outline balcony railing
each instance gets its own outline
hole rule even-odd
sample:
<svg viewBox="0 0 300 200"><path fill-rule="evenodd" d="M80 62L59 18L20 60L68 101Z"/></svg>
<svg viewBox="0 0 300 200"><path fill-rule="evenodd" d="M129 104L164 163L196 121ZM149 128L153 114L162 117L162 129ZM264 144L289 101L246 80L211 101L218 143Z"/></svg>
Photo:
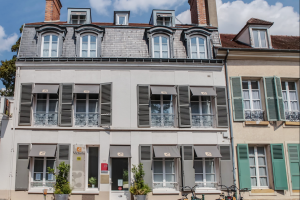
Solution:
<svg viewBox="0 0 300 200"><path fill-rule="evenodd" d="M208 187L215 188L218 186L217 182L210 182L202 183L204 182L201 183L200 182L196 183L197 187L196 185L196 189L199 188L200 189L204 187Z"/></svg>
<svg viewBox="0 0 300 200"><path fill-rule="evenodd" d="M49 113L42 113L38 112L40 113L35 113L33 114L34 120L34 126L43 126L47 127L56 126L58 125L58 114L57 112Z"/></svg>
<svg viewBox="0 0 300 200"><path fill-rule="evenodd" d="M298 122L300 121L300 112L298 111L287 111L286 110L285 115L287 121Z"/></svg>
<svg viewBox="0 0 300 200"><path fill-rule="evenodd" d="M174 115L172 114L151 114L151 127L174 127Z"/></svg>
<svg viewBox="0 0 300 200"><path fill-rule="evenodd" d="M94 127L98 126L99 120L99 113L75 113L75 126L86 127L84 126Z"/></svg>
<svg viewBox="0 0 300 200"><path fill-rule="evenodd" d="M30 181L31 187L54 187L54 186L56 182L54 181L45 181L47 182L39 181L32 181L31 183Z"/></svg>
<svg viewBox="0 0 300 200"><path fill-rule="evenodd" d="M213 127L213 125L214 115L204 115L192 114L192 126L195 127Z"/></svg>
<svg viewBox="0 0 300 200"><path fill-rule="evenodd" d="M263 121L264 117L264 111L262 110L254 110L252 111L248 110L244 112L245 114L245 120L248 121Z"/></svg>
<svg viewBox="0 0 300 200"><path fill-rule="evenodd" d="M178 190L178 183L174 182L168 182L164 183L160 182L161 183L153 183L153 189L171 189Z"/></svg>

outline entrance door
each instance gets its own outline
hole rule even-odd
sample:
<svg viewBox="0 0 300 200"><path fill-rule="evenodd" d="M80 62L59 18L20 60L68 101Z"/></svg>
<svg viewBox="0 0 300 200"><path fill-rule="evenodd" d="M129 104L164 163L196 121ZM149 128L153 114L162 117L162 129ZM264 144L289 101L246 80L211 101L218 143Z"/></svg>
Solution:
<svg viewBox="0 0 300 200"><path fill-rule="evenodd" d="M129 177L130 179L129 172L129 165L128 158L112 158L112 173L111 177L112 182L111 187L111 200L130 200L129 185Z"/></svg>

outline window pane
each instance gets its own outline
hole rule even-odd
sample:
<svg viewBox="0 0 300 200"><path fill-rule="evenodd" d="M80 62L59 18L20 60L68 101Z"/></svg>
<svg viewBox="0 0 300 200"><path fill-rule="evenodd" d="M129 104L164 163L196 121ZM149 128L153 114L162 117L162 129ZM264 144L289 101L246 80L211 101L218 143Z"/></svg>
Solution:
<svg viewBox="0 0 300 200"><path fill-rule="evenodd" d="M206 174L206 182L214 182L215 180L215 175L210 174Z"/></svg>
<svg viewBox="0 0 300 200"><path fill-rule="evenodd" d="M248 82L246 81L242 81L242 88L245 89L249 89L248 86Z"/></svg>
<svg viewBox="0 0 300 200"><path fill-rule="evenodd" d="M57 42L52 42L52 51L55 50L57 50Z"/></svg>
<svg viewBox="0 0 300 200"><path fill-rule="evenodd" d="M205 59L206 58L205 53L200 53L200 59Z"/></svg>
<svg viewBox="0 0 300 200"><path fill-rule="evenodd" d="M88 50L83 50L82 53L82 57L87 57L88 56L87 51Z"/></svg>
<svg viewBox="0 0 300 200"><path fill-rule="evenodd" d="M260 99L259 94L259 90L252 90L252 99Z"/></svg>
<svg viewBox="0 0 300 200"><path fill-rule="evenodd" d="M168 58L168 52L167 51L163 51L162 54L162 58Z"/></svg>
<svg viewBox="0 0 300 200"><path fill-rule="evenodd" d="M46 100L47 98L47 94L39 93L37 95L37 99L40 99L38 100L42 99Z"/></svg>
<svg viewBox="0 0 300 200"><path fill-rule="evenodd" d="M80 20L80 24L84 24L85 22L85 20Z"/></svg>
<svg viewBox="0 0 300 200"><path fill-rule="evenodd" d="M203 173L203 161L195 161L194 164L195 169L195 173Z"/></svg>
<svg viewBox="0 0 300 200"><path fill-rule="evenodd" d="M208 173L214 173L214 161L212 160L207 161L206 159L205 164L205 172Z"/></svg>
<svg viewBox="0 0 300 200"><path fill-rule="evenodd" d="M259 156L261 156L265 155L264 148L265 147L257 147L257 152Z"/></svg>
<svg viewBox="0 0 300 200"><path fill-rule="evenodd" d="M151 100L154 101L155 100L160 101L161 97L161 95L151 95Z"/></svg>
<svg viewBox="0 0 300 200"><path fill-rule="evenodd" d="M86 99L86 94L81 93L82 94L78 93L80 94L77 94L77 99Z"/></svg>
<svg viewBox="0 0 300 200"><path fill-rule="evenodd" d="M204 39L202 38L198 38L199 45L204 45Z"/></svg>
<svg viewBox="0 0 300 200"><path fill-rule="evenodd" d="M163 173L163 161L154 161L154 173Z"/></svg>
<svg viewBox="0 0 300 200"><path fill-rule="evenodd" d="M286 87L285 82L281 82L282 90L286 90Z"/></svg>
<svg viewBox="0 0 300 200"><path fill-rule="evenodd" d="M257 182L255 177L251 177L251 186L257 186Z"/></svg>
<svg viewBox="0 0 300 200"><path fill-rule="evenodd" d="M160 51L160 48L159 43L154 43L154 51Z"/></svg>
<svg viewBox="0 0 300 200"><path fill-rule="evenodd" d="M34 173L34 181L42 181L43 179L43 173Z"/></svg>
<svg viewBox="0 0 300 200"><path fill-rule="evenodd" d="M263 186L267 186L268 185L267 182L267 178L265 177L261 178L260 179L260 185Z"/></svg>
<svg viewBox="0 0 300 200"><path fill-rule="evenodd" d="M259 166L263 166L266 165L265 160L265 158L263 157L258 157L258 164Z"/></svg>
<svg viewBox="0 0 300 200"><path fill-rule="evenodd" d="M250 109L250 101L249 100L245 100L244 103L244 109Z"/></svg>
<svg viewBox="0 0 300 200"><path fill-rule="evenodd" d="M197 59L198 58L197 53L192 53L192 57L193 59Z"/></svg>
<svg viewBox="0 0 300 200"><path fill-rule="evenodd" d="M77 24L78 22L78 20L72 20L72 24Z"/></svg>
<svg viewBox="0 0 300 200"><path fill-rule="evenodd" d="M46 100L37 100L37 104L36 109L37 112L46 112Z"/></svg>
<svg viewBox="0 0 300 200"><path fill-rule="evenodd" d="M90 51L90 57L96 57L96 52L97 51L94 50Z"/></svg>
<svg viewBox="0 0 300 200"><path fill-rule="evenodd" d="M290 90L296 90L295 83L296 82L288 82L289 91Z"/></svg>
<svg viewBox="0 0 300 200"><path fill-rule="evenodd" d="M162 47L162 51L164 51L168 52L168 46L165 42L165 45L163 42Z"/></svg>
<svg viewBox="0 0 300 200"><path fill-rule="evenodd" d="M119 16L119 24L121 25L125 24L125 17L123 16Z"/></svg>
<svg viewBox="0 0 300 200"><path fill-rule="evenodd" d="M159 36L155 37L154 38L154 43L159 43Z"/></svg>
<svg viewBox="0 0 300 200"><path fill-rule="evenodd" d="M197 38L191 38L191 43L192 45L196 45L197 44L196 41Z"/></svg>
<svg viewBox="0 0 300 200"><path fill-rule="evenodd" d="M297 100L297 96L296 91L289 91L289 96L291 101L296 100Z"/></svg>
<svg viewBox="0 0 300 200"><path fill-rule="evenodd" d="M205 52L205 48L204 45L199 45L199 51L201 52Z"/></svg>
<svg viewBox="0 0 300 200"><path fill-rule="evenodd" d="M56 57L57 55L57 50L52 50L51 53L51 57Z"/></svg>
<svg viewBox="0 0 300 200"><path fill-rule="evenodd" d="M296 101L294 101L290 103L291 107L291 110L294 111L298 111L298 102Z"/></svg>
<svg viewBox="0 0 300 200"><path fill-rule="evenodd" d="M166 182L175 182L175 175L174 174L170 175L172 174L167 174L166 177Z"/></svg>
<svg viewBox="0 0 300 200"><path fill-rule="evenodd" d="M161 113L161 105L159 101L151 101L151 113Z"/></svg>
<svg viewBox="0 0 300 200"><path fill-rule="evenodd" d="M163 18L161 17L157 17L157 25L163 25Z"/></svg>
<svg viewBox="0 0 300 200"><path fill-rule="evenodd" d="M160 52L159 51L155 51L154 54L154 58L160 58Z"/></svg>
<svg viewBox="0 0 300 200"><path fill-rule="evenodd" d="M34 164L34 172L43 172L43 168L44 160L42 159L43 160L37 159L35 159Z"/></svg>
<svg viewBox="0 0 300 200"><path fill-rule="evenodd" d="M96 50L96 44L97 43L94 42L90 43L90 50Z"/></svg>
<svg viewBox="0 0 300 200"><path fill-rule="evenodd" d="M89 112L93 112L91 113L95 112L98 112L98 100L89 100Z"/></svg>
<svg viewBox="0 0 300 200"><path fill-rule="evenodd" d="M46 35L48 36L44 36L44 42L49 42L50 40L50 35Z"/></svg>
<svg viewBox="0 0 300 200"><path fill-rule="evenodd" d="M251 89L258 89L258 81L251 81Z"/></svg>
<svg viewBox="0 0 300 200"><path fill-rule="evenodd" d="M48 57L49 55L49 50L47 49L46 51L44 48L43 53L43 57Z"/></svg>
<svg viewBox="0 0 300 200"><path fill-rule="evenodd" d="M59 41L58 40L58 37L56 35L52 35L52 43L55 42Z"/></svg>
<svg viewBox="0 0 300 200"><path fill-rule="evenodd" d="M202 105L202 114L211 114L211 108L210 110L211 106L211 103L209 102L203 102L201 103Z"/></svg>
<svg viewBox="0 0 300 200"><path fill-rule="evenodd" d="M90 36L90 42L92 43L96 43L96 37L94 36Z"/></svg>
<svg viewBox="0 0 300 200"><path fill-rule="evenodd" d="M253 109L257 109L255 110L260 109L261 109L260 102L260 100L254 100L253 103Z"/></svg>
<svg viewBox="0 0 300 200"><path fill-rule="evenodd" d="M250 176L256 176L256 168L254 167L250 167Z"/></svg>
<svg viewBox="0 0 300 200"><path fill-rule="evenodd" d="M88 48L88 43L83 42L82 45L82 50L87 50Z"/></svg>
<svg viewBox="0 0 300 200"><path fill-rule="evenodd" d="M287 99L287 95L286 91L282 91L283 99L285 102Z"/></svg>
<svg viewBox="0 0 300 200"><path fill-rule="evenodd" d="M89 94L89 99L96 99L94 100L98 99L99 95L97 94Z"/></svg>
<svg viewBox="0 0 300 200"><path fill-rule="evenodd" d="M253 155L254 157L254 147L249 147L249 155Z"/></svg>
<svg viewBox="0 0 300 200"><path fill-rule="evenodd" d="M174 113L173 112L173 105L171 101L163 101L163 113L170 114Z"/></svg>
<svg viewBox="0 0 300 200"><path fill-rule="evenodd" d="M81 15L80 18L81 20L85 20L86 15L85 17L85 15Z"/></svg>
<svg viewBox="0 0 300 200"><path fill-rule="evenodd" d="M198 182L203 182L203 175L201 174L196 174L195 177L195 181Z"/></svg>
<svg viewBox="0 0 300 200"><path fill-rule="evenodd" d="M163 182L163 175L161 174L154 174L154 182Z"/></svg>
<svg viewBox="0 0 300 200"><path fill-rule="evenodd" d="M262 47L267 47L266 42L266 31L260 31L260 33L261 43Z"/></svg>
<svg viewBox="0 0 300 200"><path fill-rule="evenodd" d="M249 162L250 166L254 166L255 164L255 158L253 157L249 157Z"/></svg>
<svg viewBox="0 0 300 200"><path fill-rule="evenodd" d="M199 102L191 102L191 110L193 114L199 114L199 110L200 112L199 107Z"/></svg>
<svg viewBox="0 0 300 200"><path fill-rule="evenodd" d="M49 112L57 112L58 102L57 100L49 100Z"/></svg>
<svg viewBox="0 0 300 200"><path fill-rule="evenodd" d="M78 15L72 15L72 19L78 19Z"/></svg>
<svg viewBox="0 0 300 200"><path fill-rule="evenodd" d="M94 187L98 187L98 166L99 162L98 161L99 147L89 147L88 162L88 180L92 177L96 178L96 185L95 183ZM91 185L89 182L88 187L92 187L92 183Z"/></svg>
<svg viewBox="0 0 300 200"><path fill-rule="evenodd" d="M167 44L168 43L168 39L165 37L160 37L162 38L161 41L162 39L162 44Z"/></svg>
<svg viewBox="0 0 300 200"><path fill-rule="evenodd" d="M49 99L58 99L58 95L56 94L49 94Z"/></svg>
<svg viewBox="0 0 300 200"><path fill-rule="evenodd" d="M259 167L259 175L262 176L266 176L267 175L266 168L264 167Z"/></svg>
<svg viewBox="0 0 300 200"><path fill-rule="evenodd" d="M163 95L163 99L164 101L167 100L171 101L172 99L172 95Z"/></svg>
<svg viewBox="0 0 300 200"><path fill-rule="evenodd" d="M165 172L168 173L174 173L174 161L165 161Z"/></svg>
<svg viewBox="0 0 300 200"><path fill-rule="evenodd" d="M86 100L77 100L76 105L76 112L86 112Z"/></svg>
<svg viewBox="0 0 300 200"><path fill-rule="evenodd" d="M82 42L85 43L89 42L88 41L88 36L83 36L82 38Z"/></svg>
<svg viewBox="0 0 300 200"><path fill-rule="evenodd" d="M194 52L192 53L197 52L197 46L194 44L191 45L191 51Z"/></svg>
<svg viewBox="0 0 300 200"><path fill-rule="evenodd" d="M243 90L243 98L246 99L250 99L249 90Z"/></svg>
<svg viewBox="0 0 300 200"><path fill-rule="evenodd" d="M254 45L255 47L259 47L259 42L258 35L258 31L257 30L253 30L254 41Z"/></svg>
<svg viewBox="0 0 300 200"><path fill-rule="evenodd" d="M51 169L55 169L55 160L47 160L46 163L46 171L48 167L53 168ZM51 181L53 181L54 177L53 174L51 174L47 173L46 176L46 180Z"/></svg>

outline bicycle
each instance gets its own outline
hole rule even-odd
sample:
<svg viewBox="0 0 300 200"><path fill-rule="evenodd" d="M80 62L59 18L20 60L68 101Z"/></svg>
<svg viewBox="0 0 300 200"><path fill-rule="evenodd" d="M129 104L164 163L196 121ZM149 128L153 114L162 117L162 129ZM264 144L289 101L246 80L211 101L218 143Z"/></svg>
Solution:
<svg viewBox="0 0 300 200"><path fill-rule="evenodd" d="M241 192L245 191L249 191L248 190L247 188L240 189L234 185L228 187L224 185L218 185L222 187L222 186L226 188L227 190L227 196L224 195L224 193L219 196L223 196L224 199L218 199L221 200L243 200L243 197L241 196ZM237 189L239 192L239 198L237 198ZM231 197L230 192L233 192L233 194Z"/></svg>
<svg viewBox="0 0 300 200"><path fill-rule="evenodd" d="M196 186L197 186L199 185L195 185L195 186L191 188L192 187L187 186L183 187L180 188L184 189L187 188L191 190L191 195L192 193L191 200L205 200L205 196L206 195L202 194L202 198L200 198L196 197L195 190ZM182 200L188 200L188 194L183 194L181 195L185 198Z"/></svg>

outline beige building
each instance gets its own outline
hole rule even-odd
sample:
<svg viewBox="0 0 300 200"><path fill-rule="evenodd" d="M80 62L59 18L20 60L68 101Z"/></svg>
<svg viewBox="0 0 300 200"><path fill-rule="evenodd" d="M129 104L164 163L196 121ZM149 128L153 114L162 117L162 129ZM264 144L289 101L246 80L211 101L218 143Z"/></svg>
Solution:
<svg viewBox="0 0 300 200"><path fill-rule="evenodd" d="M235 170L236 184L239 189L248 188L247 192L240 192L240 195L246 199L298 199L300 194L299 145L300 118L299 111L299 71L299 37L285 36L272 36L269 29L274 23L252 18L237 35L231 34L221 34L222 48L216 49L217 58L225 59L225 68L227 68L227 79L231 109L232 123L232 128L235 157Z"/></svg>

